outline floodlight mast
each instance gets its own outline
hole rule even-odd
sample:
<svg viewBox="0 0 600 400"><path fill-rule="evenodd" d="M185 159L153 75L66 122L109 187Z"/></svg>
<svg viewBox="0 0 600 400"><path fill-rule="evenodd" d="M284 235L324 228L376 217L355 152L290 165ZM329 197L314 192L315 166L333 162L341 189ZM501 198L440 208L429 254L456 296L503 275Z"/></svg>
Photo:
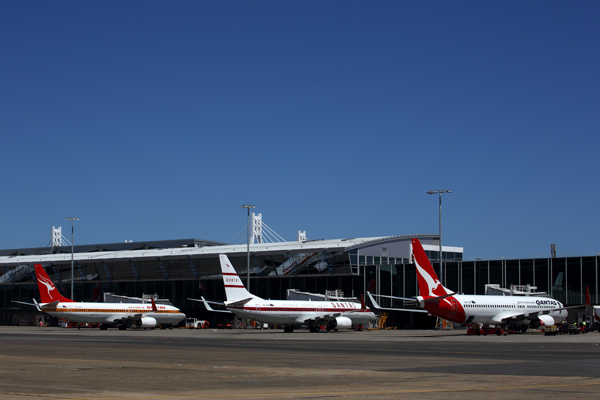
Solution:
<svg viewBox="0 0 600 400"><path fill-rule="evenodd" d="M256 205L250 205L246 204L239 207L247 209L248 218L247 227L247 290L250 291L250 258L249 254L250 234L250 209L256 208Z"/></svg>
<svg viewBox="0 0 600 400"><path fill-rule="evenodd" d="M431 190L426 192L429 194L439 194L439 261L440 265L439 269L440 275L440 280L442 284L445 283L445 273L443 269L442 252L442 196L441 198L442 193L452 193L452 190Z"/></svg>
<svg viewBox="0 0 600 400"><path fill-rule="evenodd" d="M74 222L75 220L79 220L79 218L75 217L71 217L66 219L67 221L71 221L72 225L72 232L71 243L72 247L71 256L71 300L75 299L74 298L74 262L73 258L74 250Z"/></svg>

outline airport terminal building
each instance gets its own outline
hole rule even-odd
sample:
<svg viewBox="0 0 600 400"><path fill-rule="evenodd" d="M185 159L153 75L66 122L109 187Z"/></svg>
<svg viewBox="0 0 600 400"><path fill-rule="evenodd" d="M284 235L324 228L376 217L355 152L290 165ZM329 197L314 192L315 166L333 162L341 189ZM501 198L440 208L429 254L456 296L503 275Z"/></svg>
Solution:
<svg viewBox="0 0 600 400"><path fill-rule="evenodd" d="M205 310L203 304L187 299L204 297L209 300L223 301L225 297L218 254L226 254L244 282L250 275L250 291L263 298L287 299L289 289L323 294L327 291L343 291L345 297L358 297L369 288L377 294L410 297L417 295L417 279L415 267L410 261L411 239L416 237L420 240L435 269L439 272L439 235L429 234L322 240L308 240L299 233L297 242L260 243L254 237L249 247L249 267L248 271L248 246L244 244L229 244L205 240L192 239L75 246L72 255L70 245L28 249L0 250L0 324L22 324L38 312L32 307L12 302L17 301L30 302L39 296L33 264L41 263L64 296L69 297L71 292L71 273L74 275L74 301L102 301L104 293L133 297L155 294L179 308L188 316L214 321L218 317ZM463 261L463 247L443 246L444 285L459 293L484 295L487 283L507 287L514 285L531 285L568 305L582 303L586 285L590 288L593 303L598 305L598 256L532 259ZM388 323L401 327L432 325L436 321L424 314L399 312L391 314ZM409 307L401 301L382 301L382 306Z"/></svg>

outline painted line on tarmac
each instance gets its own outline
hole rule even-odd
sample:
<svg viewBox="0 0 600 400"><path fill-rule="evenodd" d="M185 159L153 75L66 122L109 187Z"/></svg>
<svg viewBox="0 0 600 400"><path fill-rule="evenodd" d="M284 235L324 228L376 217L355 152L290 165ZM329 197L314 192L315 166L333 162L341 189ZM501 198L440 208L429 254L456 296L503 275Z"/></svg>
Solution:
<svg viewBox="0 0 600 400"><path fill-rule="evenodd" d="M326 395L331 396L369 394L373 395L382 394L438 393L490 391L528 389L570 387L575 386L581 387L584 386L600 386L600 382L587 383L575 382L567 384L541 385L511 386L499 387L488 387L464 389L441 389L419 390L400 390L378 391L366 391L304 392L274 393L233 394L177 395L138 396L100 397L82 397L58 399L56 400L127 400L150 399L188 399L193 398L197 399L224 398L272 397L284 397Z"/></svg>

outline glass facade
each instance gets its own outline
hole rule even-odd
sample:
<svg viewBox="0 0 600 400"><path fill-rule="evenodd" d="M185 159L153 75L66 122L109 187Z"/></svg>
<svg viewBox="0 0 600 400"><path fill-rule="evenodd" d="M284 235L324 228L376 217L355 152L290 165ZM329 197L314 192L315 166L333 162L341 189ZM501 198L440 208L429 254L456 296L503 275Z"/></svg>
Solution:
<svg viewBox="0 0 600 400"><path fill-rule="evenodd" d="M361 255L359 251L353 250L349 252L327 252L288 254L251 255L250 264L251 277L250 292L267 299L287 299L287 289L323 294L329 290L342 290L346 296L359 298L373 281L375 294L405 297L418 296L418 287L415 267L407 258ZM160 298L167 299L190 316L209 320L214 317L207 312L202 304L186 299L203 297L216 301L223 301L225 296L218 258L214 255L196 258L160 259L139 261L131 260L101 261L75 264L75 301L102 301L102 293L108 293L140 298L143 294L157 294ZM536 259L462 261L462 257L454 255L444 265L444 284L453 291L466 294L484 294L486 284L497 284L505 288L515 285L531 285L568 305L584 303L585 287L589 286L592 303L598 304L600 278L598 274L598 256ZM14 310L34 310L29 306L13 303L13 300L29 302L40 297L32 266L4 268L0 285L0 323L10 323L8 315ZM45 265L47 272L63 295L70 297L71 263ZM242 278L246 282L246 254L238 254L229 256ZM385 307L409 307L404 301L381 298L381 305ZM434 269L439 272L439 262L433 262Z"/></svg>
<svg viewBox="0 0 600 400"><path fill-rule="evenodd" d="M547 293L556 299L568 305L577 305L585 302L585 296L586 286L589 287L592 304L598 304L600 278L598 274L598 255L587 257L570 257L566 258L474 261L465 261L444 263L444 267L446 279L444 285L457 293L485 295L485 284L497 284L504 288L509 288L513 285L528 285L536 287L534 291ZM369 278L378 274L387 282L382 282L383 288L378 294L391 295L401 297L411 297L417 295L416 274L414 264L395 264L395 274L391 275L387 271L390 266L365 266ZM432 263L435 270L439 272L439 264Z"/></svg>

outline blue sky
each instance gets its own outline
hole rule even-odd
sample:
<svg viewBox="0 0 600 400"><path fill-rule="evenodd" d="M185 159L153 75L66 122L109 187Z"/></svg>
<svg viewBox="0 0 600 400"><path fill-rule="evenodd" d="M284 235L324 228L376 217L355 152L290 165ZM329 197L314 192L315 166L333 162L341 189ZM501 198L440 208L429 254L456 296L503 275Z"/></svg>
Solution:
<svg viewBox="0 0 600 400"><path fill-rule="evenodd" d="M599 234L600 50L600 5L597 1L417 2L312 1L46 2L33 1L0 3L0 129L2 133L0 248L37 247L50 235L51 226L61 226L68 237L67 217L76 216L76 244L189 238L229 241L246 223L245 203L255 204L265 223L289 241L301 230L311 239L438 233L438 197L425 194L431 189L452 189L443 199L443 244L465 247L465 259L548 255L553 242L559 254L599 253Z"/></svg>

